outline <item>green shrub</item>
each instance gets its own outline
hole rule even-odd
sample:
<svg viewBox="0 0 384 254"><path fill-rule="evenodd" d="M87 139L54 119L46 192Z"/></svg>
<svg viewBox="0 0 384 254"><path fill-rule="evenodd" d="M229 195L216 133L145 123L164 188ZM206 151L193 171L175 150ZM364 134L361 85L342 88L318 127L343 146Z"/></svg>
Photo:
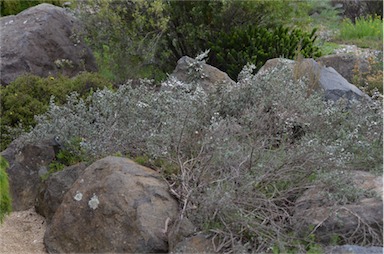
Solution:
<svg viewBox="0 0 384 254"><path fill-rule="evenodd" d="M229 32L228 27L243 29L249 25L256 25L264 27L274 27L282 24L295 25L310 22L306 13L307 3L278 0L272 1L237 1L233 0L205 1L127 1L101 0L99 1L84 1L79 4L79 16L85 25L87 32L87 42L95 54L101 73L119 83L123 82L127 79L148 78L158 81L162 80L167 76L164 74L172 71L180 57L185 55L194 56L209 48L209 42L215 42L218 32Z"/></svg>
<svg viewBox="0 0 384 254"><path fill-rule="evenodd" d="M1 145L0 150L4 150L13 138L11 128L22 126L25 131L31 126L35 126L34 116L45 112L48 108L51 96L53 96L58 104L64 103L68 94L75 90L81 97L85 97L98 89L105 87L111 87L111 83L99 74L91 73L82 73L73 78L62 76L55 78L51 77L43 78L29 74L20 77L5 87L0 87L1 105Z"/></svg>
<svg viewBox="0 0 384 254"><path fill-rule="evenodd" d="M9 193L9 189L8 176L6 172L7 168L10 166L4 157L0 155L0 222L1 224L5 216L11 212L11 198Z"/></svg>
<svg viewBox="0 0 384 254"><path fill-rule="evenodd" d="M208 63L220 69L228 74L232 79L237 80L237 77L244 65L251 63L255 65L257 70L263 66L268 59L282 57L292 59L299 53L305 57L310 58L315 57L319 57L321 53L318 47L314 45L316 38L315 34L316 28L310 33L306 33L299 29L290 30L281 26L275 29L270 30L253 26L249 26L246 30L233 30L229 33L220 33L217 40L210 43L211 53Z"/></svg>
<svg viewBox="0 0 384 254"><path fill-rule="evenodd" d="M86 33L86 41L94 53L101 74L117 83L125 82L127 79L146 78L160 80L166 76L156 65L156 58L154 57L156 50L162 50L158 48L160 38L165 30L169 18L164 14L165 2L159 0L149 1L123 1L109 0L91 1L79 1L78 16L82 21L85 27Z"/></svg>
<svg viewBox="0 0 384 254"><path fill-rule="evenodd" d="M158 54L166 71L171 71L175 64L181 57L186 55L192 57L206 50L216 43L216 41L228 38L225 34L231 31L244 30L249 26L254 26L266 28L270 28L277 27L283 24L290 26L309 23L309 21L306 11L308 7L306 2L290 1L288 2L279 0L275 1L237 1L232 0L228 1L170 1L167 10L169 14L168 28L164 36L164 44Z"/></svg>

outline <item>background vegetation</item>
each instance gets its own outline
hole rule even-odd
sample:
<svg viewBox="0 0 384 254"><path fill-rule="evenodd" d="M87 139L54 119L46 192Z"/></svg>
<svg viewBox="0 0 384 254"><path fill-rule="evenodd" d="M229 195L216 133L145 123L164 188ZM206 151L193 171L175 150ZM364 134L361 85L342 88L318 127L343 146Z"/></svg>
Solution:
<svg viewBox="0 0 384 254"><path fill-rule="evenodd" d="M294 59L299 54L306 58L312 58L321 56L321 50L315 45L316 35L315 37L316 28L310 34L298 29L290 30L281 26L276 28L271 31L265 28L261 28L249 26L245 29L235 29L226 33L221 32L216 40L210 43L211 55L210 53L209 63L214 66L227 73L233 80L237 80L238 75L242 69L247 63L251 63L255 65L255 71L257 71L264 65L267 60L274 58L282 57L290 59Z"/></svg>
<svg viewBox="0 0 384 254"><path fill-rule="evenodd" d="M301 55L317 58L322 52L331 53L336 46L330 42L343 43L356 43L360 46L382 49L382 29L378 29L378 25L383 25L379 9L374 19L368 19L368 15L374 15L373 5L361 1L360 12L352 16L349 3L343 3L343 9L334 1L284 1L278 0L272 1L152 1L122 1L98 0L90 3L94 11L89 10L89 4L83 4L88 8L80 8L79 16L86 25L88 33L87 37L100 65L102 74L120 84L129 78L149 78L158 81L164 80L166 74L172 72L178 59L185 55L193 57L208 49L212 49L206 62L229 72L234 80L244 64L249 61L259 67L269 58L283 56L290 58L299 50L306 48L311 50L302 51ZM358 18L368 21L363 30L371 36L362 36L357 40L338 35L348 33L357 35L359 23L354 20ZM273 35L274 41L260 41L256 38L264 36L258 32L264 30ZM285 44L280 50L270 53L276 46L277 41ZM299 45L294 36L301 36L307 45ZM227 57L229 49L237 48L232 56ZM307 40L314 27L319 31ZM348 22L353 25L344 28ZM281 33L287 28L289 33ZM255 46L259 52L252 50Z"/></svg>
<svg viewBox="0 0 384 254"><path fill-rule="evenodd" d="M87 29L86 40L96 56L101 74L118 85L128 79L149 78L160 82L173 70L178 59L185 55L193 57L208 49L212 49L206 62L229 72L234 80L244 64L249 61L259 67L270 57L283 56L291 58L296 49L304 49L303 45L298 46L296 40L286 41L287 34L283 35L279 27L284 26L289 32L306 38L305 33L310 34L315 26L319 30L311 39L307 46L313 52L305 51L300 54L310 57L318 57L320 52L331 53L335 46L331 41L347 44L356 44L363 47L382 49L382 1L361 1L329 0L285 1L281 0L269 1L260 0L256 1L175 1L113 0L81 1L71 0L70 8L82 21ZM11 13L42 2L53 2L58 5L62 5L64 0L50 1L29 1L16 0L2 2L4 12ZM256 32L264 29L275 36L276 40L287 45L273 54L267 54L277 45L269 41L258 42L257 38L262 35ZM238 47L236 53L229 57L226 46L231 48ZM255 46L259 52L249 50ZM320 39L313 39L319 35Z"/></svg>
<svg viewBox="0 0 384 254"><path fill-rule="evenodd" d="M382 17L378 16L362 16L357 18L353 22L349 19L344 19L341 23L340 30L340 34L337 39L344 41L348 41L353 44L366 48L382 49L383 45L383 22Z"/></svg>

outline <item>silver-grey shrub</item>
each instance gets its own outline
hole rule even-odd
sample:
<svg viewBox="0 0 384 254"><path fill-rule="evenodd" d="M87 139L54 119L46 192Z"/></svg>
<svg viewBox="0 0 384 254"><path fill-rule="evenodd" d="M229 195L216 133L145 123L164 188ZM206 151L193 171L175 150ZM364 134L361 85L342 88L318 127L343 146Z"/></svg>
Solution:
<svg viewBox="0 0 384 254"><path fill-rule="evenodd" d="M297 240L290 223L295 200L310 186L317 184L326 184L324 174L353 169L372 171L378 173L382 171L382 105L380 101L370 100L355 102L340 101L336 103L325 102L320 93L308 93L305 80L293 81L289 70L252 75L252 66L247 66L241 74L239 82L234 86L218 85L213 93L207 94L198 82L186 84L174 79L167 80L160 91L151 90L145 80L141 86L133 88L129 82L112 91L107 89L96 91L86 100L79 99L76 94L69 95L67 104L58 107L52 98L49 112L37 118L38 124L31 132L22 136L19 140L31 141L60 136L64 143L75 137L82 137L81 145L91 160L119 152L124 154L145 155L152 159L159 159L176 165L177 170L165 176L170 183L172 192L179 198L181 210L180 218L187 216L201 229L217 235L221 241L217 249L235 252L244 251L260 252L276 246L283 252ZM301 241L300 251L305 251L312 237ZM343 203L353 202L356 197L352 196L350 201L342 199Z"/></svg>

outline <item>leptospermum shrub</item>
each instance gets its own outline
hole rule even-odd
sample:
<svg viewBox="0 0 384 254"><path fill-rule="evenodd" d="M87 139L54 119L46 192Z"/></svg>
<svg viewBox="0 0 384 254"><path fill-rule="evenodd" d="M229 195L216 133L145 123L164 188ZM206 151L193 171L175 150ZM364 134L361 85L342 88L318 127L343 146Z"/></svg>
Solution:
<svg viewBox="0 0 384 254"><path fill-rule="evenodd" d="M243 251L264 252L273 247L281 251L305 252L314 246L313 235L297 240L299 236L290 223L293 213L295 200L310 186L323 183L327 172L344 178L342 173L351 169L360 169L380 173L382 169L382 106L380 101L370 100L348 103L342 99L337 103L326 103L318 93L307 94L306 80L293 81L289 68L277 72L273 69L267 73L252 75L254 66L246 66L239 76L239 81L235 86L217 85L215 92L209 94L196 81L187 84L171 78L164 82L160 91L153 91L145 80L141 86L132 87L129 82L120 86L117 91L99 90L86 99L80 99L76 93L69 95L66 105L57 106L52 99L48 112L36 118L38 123L34 129L20 138L26 142L59 135L64 142L76 137L81 139L82 150L93 160L111 154L129 154L142 155L163 173L181 204L181 217L188 217L199 229L216 235L219 240L218 251ZM350 200L342 200L344 204L370 195L360 191L357 197L352 195ZM330 188L334 197L342 196L337 185ZM371 244L382 244L382 238L374 237ZM345 237L345 243L359 243ZM200 70L192 65L191 70ZM332 200L337 204L340 200Z"/></svg>

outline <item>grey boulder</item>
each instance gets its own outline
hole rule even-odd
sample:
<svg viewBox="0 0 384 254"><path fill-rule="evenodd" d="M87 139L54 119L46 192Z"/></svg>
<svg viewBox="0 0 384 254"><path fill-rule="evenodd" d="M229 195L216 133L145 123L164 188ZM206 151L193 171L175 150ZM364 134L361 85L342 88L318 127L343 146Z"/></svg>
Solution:
<svg viewBox="0 0 384 254"><path fill-rule="evenodd" d="M95 59L91 51L84 43L82 39L83 30L79 22L68 10L49 4L41 4L30 8L16 15L7 16L0 18L1 36L0 42L1 48L0 53L1 85L7 85L21 75L27 73L31 73L42 77L53 76L60 74L66 75L71 77L82 71L97 71L97 67Z"/></svg>
<svg viewBox="0 0 384 254"><path fill-rule="evenodd" d="M322 66L312 59L305 59L296 62L292 60L281 58L275 58L267 61L264 66L260 69L256 75L268 75L272 72L276 73L277 72L284 71L288 68L291 76L288 78L295 80L301 79L306 83L307 89L315 90L321 90L324 94L325 100L332 101L336 101L341 98L345 98L349 100L358 100L368 96L362 92L362 91L352 84L350 83L336 71L331 67L326 67Z"/></svg>

